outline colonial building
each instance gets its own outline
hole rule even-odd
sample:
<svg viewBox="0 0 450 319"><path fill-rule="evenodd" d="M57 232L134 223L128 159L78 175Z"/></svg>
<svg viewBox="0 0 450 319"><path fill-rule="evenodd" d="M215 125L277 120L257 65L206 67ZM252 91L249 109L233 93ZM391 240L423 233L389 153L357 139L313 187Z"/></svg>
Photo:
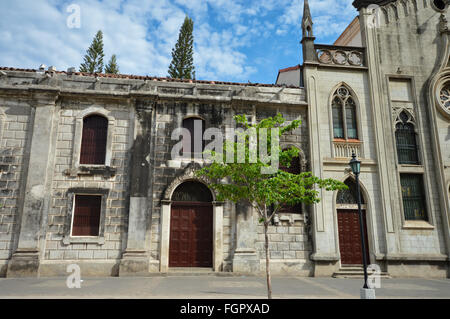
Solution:
<svg viewBox="0 0 450 319"><path fill-rule="evenodd" d="M297 66L280 70L276 85L231 83L121 75L89 74L67 71L0 68L0 275L9 277L66 275L67 265L79 264L82 275L132 276L181 271L256 273L264 271L263 230L256 213L246 205L218 201L207 180L199 179L193 172L206 163L192 152L192 158L180 158L172 154L180 138L175 129L183 127L191 131L200 123L201 129L234 127L233 115L246 113L253 122L280 112L288 121L302 119L301 126L281 140L282 147L297 147L300 154L291 168L293 172L312 171L316 176L341 180L349 185L349 191L321 192L322 201L317 205L289 207L280 212L269 229L272 270L276 273L309 276L337 276L359 273L362 257L353 177L347 166L353 151L361 160L361 183L368 258L390 276L447 277L449 272L450 114L450 53L446 3L438 0L409 0L353 1L359 14L333 45L316 44L312 17L306 0L302 23L303 61ZM373 13L371 3L378 3L379 20Z"/></svg>

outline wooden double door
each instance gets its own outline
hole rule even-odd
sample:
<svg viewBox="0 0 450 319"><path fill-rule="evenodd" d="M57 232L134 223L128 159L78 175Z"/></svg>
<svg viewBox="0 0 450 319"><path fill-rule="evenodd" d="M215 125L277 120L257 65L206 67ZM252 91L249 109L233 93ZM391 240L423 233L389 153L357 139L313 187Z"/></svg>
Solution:
<svg viewBox="0 0 450 319"><path fill-rule="evenodd" d="M338 224L339 242L341 261L341 265L363 265L363 259L361 237L359 222L358 209L337 209ZM365 210L362 210L363 216L363 224L365 235L366 259L368 264L370 263L369 258L368 240L367 231Z"/></svg>
<svg viewBox="0 0 450 319"><path fill-rule="evenodd" d="M183 202L181 203L173 203L171 210L170 231L169 254L169 267L212 267L213 245L213 208L211 203L197 202Z"/></svg>

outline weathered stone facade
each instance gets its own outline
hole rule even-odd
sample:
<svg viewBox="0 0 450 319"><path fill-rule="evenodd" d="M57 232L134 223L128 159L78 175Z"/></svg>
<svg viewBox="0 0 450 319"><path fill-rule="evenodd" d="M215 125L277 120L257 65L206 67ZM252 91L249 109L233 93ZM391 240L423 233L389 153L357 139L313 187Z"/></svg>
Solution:
<svg viewBox="0 0 450 319"><path fill-rule="evenodd" d="M253 122L280 112L287 120L302 119L301 126L281 140L282 147L294 146L300 150L300 171L312 171L317 177L353 181L348 165L352 151L362 160L360 179L367 227L369 260L391 276L448 276L449 264L450 149L448 140L450 109L440 97L447 84L450 53L446 9L440 11L432 1L377 1L381 8L381 24L374 26L367 8L369 1L354 1L359 13L359 23L352 22L351 34L340 37L349 43L363 42L361 47L314 44L313 23L306 0L303 21L303 65L294 68L288 84L298 78L298 86L278 85L244 84L118 75L90 74L0 68L0 276L65 276L67 264L79 264L83 276L134 276L172 272L171 255L174 195L180 186L193 181L207 186L208 182L195 176L195 169L204 165L204 161L172 158L171 151L180 140L171 133L187 119L193 117L203 120L206 128L215 127L223 130L234 127L233 115L246 114ZM269 228L271 266L274 273L313 276L339 275L349 265L343 243L342 213L355 211L354 203L345 201L340 193L321 191L322 202L310 207L303 206L300 213L280 213ZM211 215L212 241L210 270L217 272L258 273L265 269L263 227L259 224L257 213L245 205L219 202L211 190ZM106 119L107 131L103 164L80 164L84 118L96 115ZM77 195L95 196L100 202L98 236L73 236L73 226ZM414 220L405 218L401 177L407 174L423 178L426 218ZM419 160L414 164L399 164L396 141L396 126L403 111L414 126ZM332 107L337 99L352 101L354 123L344 121L345 136L339 136L338 117ZM355 35L355 26L361 31Z"/></svg>
<svg viewBox="0 0 450 319"><path fill-rule="evenodd" d="M13 277L35 275L47 276L64 275L68 264L78 263L85 275L143 275L153 272L168 272L168 248L171 196L175 188L185 181L195 179L193 168L201 166L203 162L179 161L171 159L171 150L178 140L171 140L171 132L182 125L183 118L191 116L202 117L207 127L234 127L233 115L246 113L255 121L282 111L287 120L302 119L304 125L281 141L284 146L295 146L302 150L301 155L302 164L306 170L308 137L304 89L270 85L217 84L208 82L168 82L164 79L94 76L61 72L43 72L3 69L1 82L3 138L2 145L4 164L2 168L5 189L2 227L5 231L2 274ZM261 231L254 212L231 203L214 202L214 271L252 271L259 268L262 256ZM308 258L310 248L306 234L303 216L294 219L287 216L271 229L273 266L281 272L287 268L309 273L311 268ZM108 122L108 136L106 144L106 157L104 165L80 165L80 152L83 118L92 114L104 116ZM102 196L102 206L98 236L71 236L75 194L90 194ZM247 258L253 260L255 268L245 266ZM21 186L24 190L24 198L19 199ZM20 175L25 169L34 174ZM39 154L33 154L33 147L40 150ZM47 119L44 125L37 121L43 118Z"/></svg>

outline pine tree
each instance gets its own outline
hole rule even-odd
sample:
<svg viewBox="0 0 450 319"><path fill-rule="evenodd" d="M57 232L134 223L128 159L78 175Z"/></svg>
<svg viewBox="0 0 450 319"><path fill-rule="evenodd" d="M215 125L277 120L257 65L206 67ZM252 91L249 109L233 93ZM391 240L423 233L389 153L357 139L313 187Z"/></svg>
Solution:
<svg viewBox="0 0 450 319"><path fill-rule="evenodd" d="M80 72L97 73L103 73L103 60L104 56L103 49L103 34L100 29L95 36L93 40L91 45L86 52L86 54L84 57L84 63L81 64L80 68Z"/></svg>
<svg viewBox="0 0 450 319"><path fill-rule="evenodd" d="M188 79L192 79L194 71L193 58L193 20L186 16L186 17L180 31L178 40L175 46L172 50L172 60L168 71L169 77L173 78Z"/></svg>
<svg viewBox="0 0 450 319"><path fill-rule="evenodd" d="M114 53L111 57L111 58L105 68L105 73L112 74L118 74L119 72L119 68L117 64L116 56Z"/></svg>

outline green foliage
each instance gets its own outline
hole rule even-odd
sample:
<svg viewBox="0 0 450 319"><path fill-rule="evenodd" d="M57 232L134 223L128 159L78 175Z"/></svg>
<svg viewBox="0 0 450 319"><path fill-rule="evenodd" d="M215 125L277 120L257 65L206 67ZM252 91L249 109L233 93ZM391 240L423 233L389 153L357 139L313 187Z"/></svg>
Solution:
<svg viewBox="0 0 450 319"><path fill-rule="evenodd" d="M102 73L104 65L103 62L104 55L103 50L103 34L100 29L95 36L90 47L88 48L84 57L84 63L81 64L80 68L80 72L97 73Z"/></svg>
<svg viewBox="0 0 450 319"><path fill-rule="evenodd" d="M235 148L235 161L231 163L214 161L209 165L197 171L198 176L204 176L215 182L209 186L216 190L220 201L229 200L234 202L247 201L260 213L260 222L269 223L275 213L282 207L287 205L291 206L299 203L312 204L320 202L318 187L329 191L347 188L344 183L331 179L321 179L315 176L310 172L303 172L299 174L288 173L279 168L272 174L263 174L261 168L270 166L270 163L263 163L258 155L256 162L250 162L250 139L248 134L245 138L245 162L237 163L236 151L238 147L239 141L226 141L223 146L224 159L228 148ZM301 120L295 120L284 126L285 120L280 113L275 116L261 120L258 124L249 124L245 115L239 115L235 116L236 123L246 128L256 130L257 140L264 129L278 128L278 138L294 130L301 124ZM289 167L292 159L298 155L299 150L294 147L282 151L278 144L276 148L271 147L272 134L267 134L267 151L278 152L280 166ZM214 150L211 155L216 156Z"/></svg>
<svg viewBox="0 0 450 319"><path fill-rule="evenodd" d="M178 40L175 46L172 50L172 60L169 66L168 74L170 78L187 79L192 79L195 74L193 62L193 27L194 25L193 20L186 16L183 24L180 30Z"/></svg>
<svg viewBox="0 0 450 319"><path fill-rule="evenodd" d="M119 74L119 68L117 64L116 56L114 53L111 57L111 58L105 68L105 73L110 74Z"/></svg>

